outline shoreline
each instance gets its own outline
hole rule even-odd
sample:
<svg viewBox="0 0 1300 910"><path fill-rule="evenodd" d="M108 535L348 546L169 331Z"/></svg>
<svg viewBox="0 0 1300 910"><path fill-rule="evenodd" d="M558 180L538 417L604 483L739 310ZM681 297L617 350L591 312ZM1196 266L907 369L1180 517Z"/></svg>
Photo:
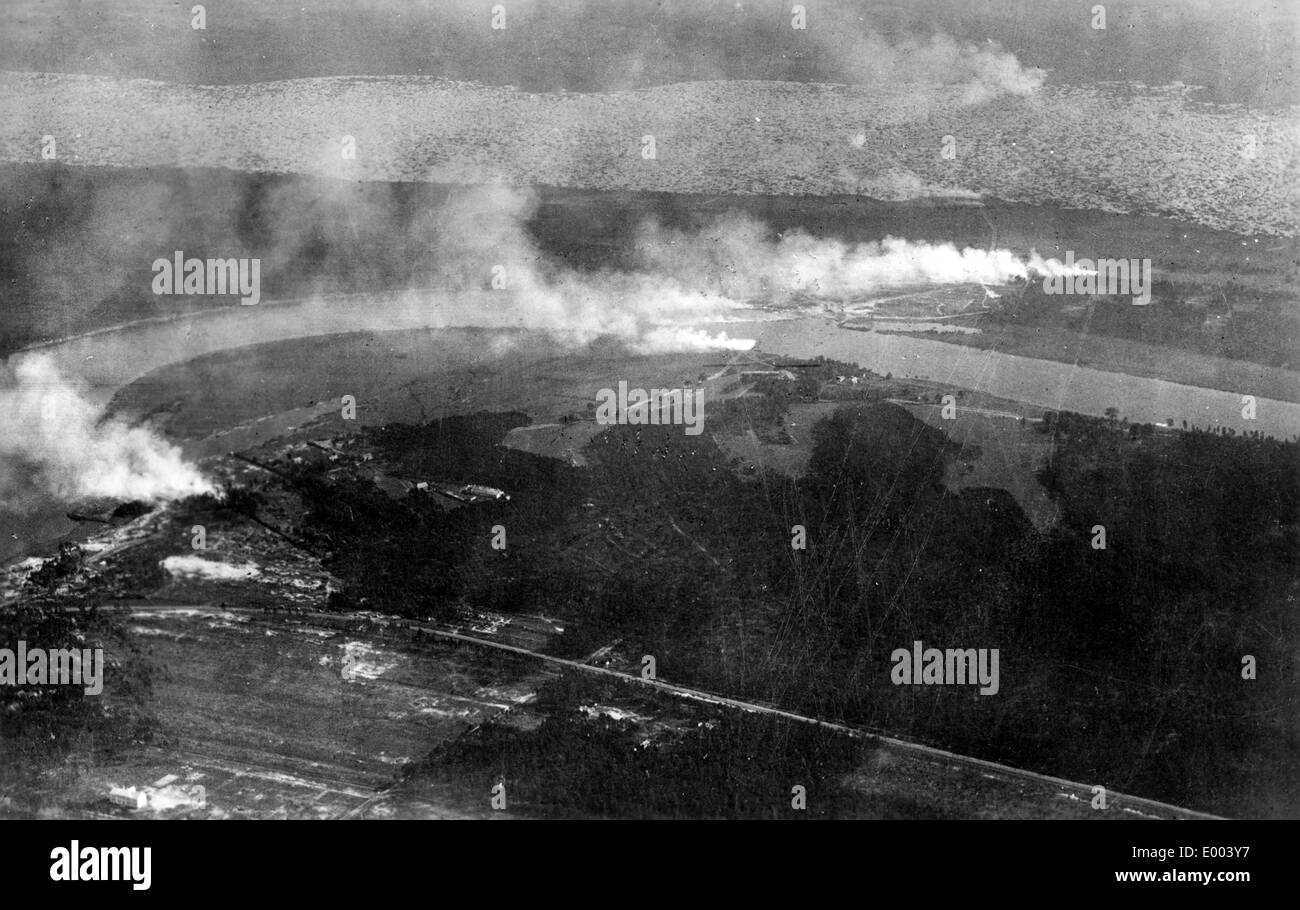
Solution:
<svg viewBox="0 0 1300 910"><path fill-rule="evenodd" d="M1101 416L1112 406L1130 422L1166 425L1169 417L1200 427L1217 426L1289 439L1300 433L1300 403L1256 397L1256 420L1243 420L1239 393L997 352L911 335L870 333L839 328L831 318L804 315L776 319L771 311L752 310L736 312L749 318L698 324L696 328L754 339L758 350L774 355L809 358L819 355L859 364L878 373L935 381L1035 407ZM90 399L107 408L118 390L158 369L212 353L271 342L379 331L454 330L544 331L559 334L566 330L524 325L498 310L495 319L479 303L481 294L440 295L416 294L393 301L394 295L343 296L341 301L365 306L334 306L325 298L265 301L257 307L233 307L165 317L153 317L24 349L24 354L43 353L53 356L65 373L87 385ZM58 541L83 537L73 528L3 558L10 566ZM397 303L385 328L377 330L372 306L387 300ZM19 521L37 520L29 511Z"/></svg>

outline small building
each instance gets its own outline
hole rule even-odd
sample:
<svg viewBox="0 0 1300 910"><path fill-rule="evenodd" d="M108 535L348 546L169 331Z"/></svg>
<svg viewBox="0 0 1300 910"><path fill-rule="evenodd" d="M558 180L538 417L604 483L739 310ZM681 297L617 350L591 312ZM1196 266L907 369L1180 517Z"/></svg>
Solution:
<svg viewBox="0 0 1300 910"><path fill-rule="evenodd" d="M740 372L741 377L746 379L769 378L774 378L793 381L797 378L790 370L784 369L774 369L772 370L749 370Z"/></svg>
<svg viewBox="0 0 1300 910"><path fill-rule="evenodd" d="M132 809L143 809L148 803L148 793L133 787L112 787L109 792L109 800L116 805Z"/></svg>
<svg viewBox="0 0 1300 910"><path fill-rule="evenodd" d="M498 500L509 500L510 496L502 490L487 486L475 484L466 484L460 490L461 494L478 498Z"/></svg>

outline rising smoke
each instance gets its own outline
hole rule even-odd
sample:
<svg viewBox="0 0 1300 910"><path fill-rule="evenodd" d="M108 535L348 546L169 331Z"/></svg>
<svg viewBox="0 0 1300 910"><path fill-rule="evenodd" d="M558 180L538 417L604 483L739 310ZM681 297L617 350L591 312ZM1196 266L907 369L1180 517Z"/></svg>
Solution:
<svg viewBox="0 0 1300 910"><path fill-rule="evenodd" d="M751 299L759 296L774 304L791 303L797 295L806 294L850 300L901 287L964 284L1003 284L1035 275L1052 276L1079 272L1054 259L1045 259L1034 252L1023 258L1006 249L958 248L950 243L915 242L893 237L871 242L852 244L833 238L819 238L799 229L773 237L765 224L744 216L730 215L697 232L666 230L652 223L643 227L638 238L638 256L648 272L684 286L713 286L728 298Z"/></svg>
<svg viewBox="0 0 1300 910"><path fill-rule="evenodd" d="M813 34L814 39L843 74L844 81L866 84L955 87L958 91L957 100L960 105L982 104L1002 96L1027 96L1042 86L1046 75L1043 69L1023 66L1015 56L993 41L976 44L939 33L923 36L906 34L892 40L842 8L832 7L829 18L835 25L818 29Z"/></svg>
<svg viewBox="0 0 1300 910"><path fill-rule="evenodd" d="M206 331L207 351L262 342L274 323L276 337L295 337L339 331L381 331L422 326L472 326L537 329L573 346L612 336L636 353L750 348L753 342L704 327L750 317L755 297L768 308L799 307L805 294L853 301L893 288L977 283L999 284L1036 274L1064 274L1062 263L1003 250L981 250L893 238L856 245L795 230L778 236L759 220L731 214L694 230L668 229L650 220L636 233L630 267L581 271L544 254L528 229L539 202L531 191L496 185L455 191L440 208L416 213L407 223L412 246L391 245L373 269L383 270L397 257L421 259L419 269L405 263L411 284L428 286L430 275L445 291L411 290L362 305L316 298L296 309L263 304L223 337ZM177 449L148 430L105 415L46 356L27 354L14 357L0 386L0 405L15 427L0 441L0 499L10 501L26 485L35 484L59 497L102 496L162 501L211 489ZM301 190L276 210L267 253L272 262L291 260L318 243L326 256L351 241L364 248L383 249L374 239L392 233L392 210L378 203L335 219L353 190L325 180L316 187L340 186L338 200L317 191L295 227L294 208L304 200ZM102 354L126 345L130 335L106 334ZM182 350L164 353L175 361L201 352ZM499 281L502 293L486 293L490 281ZM348 315L344 324L330 321L340 310Z"/></svg>
<svg viewBox="0 0 1300 910"><path fill-rule="evenodd" d="M61 499L99 496L155 502L212 491L212 485L182 457L180 450L144 428L130 426L118 418L105 418L73 382L60 375L49 357L33 353L12 358L0 387L0 409L9 425L0 442L0 507L20 508L31 499L33 482Z"/></svg>
<svg viewBox="0 0 1300 910"><path fill-rule="evenodd" d="M747 341L708 334L697 327L752 316L748 307L758 299L767 307L799 306L803 294L853 301L894 288L965 284L1004 284L1014 280L1082 272L1032 252L1024 258L1007 249L959 248L949 243L915 242L893 237L858 244L814 236L800 229L776 236L765 223L744 215L726 215L697 230L670 229L649 220L637 231L632 268L622 270L579 271L548 261L527 230L537 205L532 193L505 186L477 188L454 198L439 212L434 250L446 273L466 288L482 283L483 276L498 268L512 294L501 297L510 324L565 333L581 343L602 335L615 335L635 351L745 349Z"/></svg>
<svg viewBox="0 0 1300 910"><path fill-rule="evenodd" d="M102 11L78 3L28 4L4 37L14 71L78 72L198 84L268 81L298 77L416 74L518 87L527 91L616 91L669 83L721 79L753 79L953 87L959 103L978 103L1004 95L1025 95L1042 83L1043 71L1024 65L989 38L1017 39L1026 29L1026 15L1007 14L1021 3L884 3L861 0L654 0L518 0L504 5L506 29L486 28L497 4L492 0L316 0L307 15L291 16L259 0L223 0L223 22L240 24L238 40L212 43L201 55L193 53L188 16L141 15L148 27L106 29ZM1038 47L1056 31L1053 12L1036 10ZM94 42L51 43L47 36L55 27L69 34L95 34ZM917 31L919 22L938 22L933 31ZM122 1L121 7L157 5ZM1144 55L1129 52L1129 63Z"/></svg>

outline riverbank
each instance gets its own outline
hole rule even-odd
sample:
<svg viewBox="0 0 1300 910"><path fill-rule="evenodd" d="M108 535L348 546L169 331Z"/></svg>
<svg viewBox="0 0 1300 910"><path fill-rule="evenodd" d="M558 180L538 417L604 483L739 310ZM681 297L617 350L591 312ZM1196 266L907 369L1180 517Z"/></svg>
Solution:
<svg viewBox="0 0 1300 910"><path fill-rule="evenodd" d="M1223 427L1243 434L1255 431L1287 440L1300 433L1300 403L1255 395L1255 419L1244 419L1242 396L1254 393L1250 388L1236 392L1190 385L1154 378L973 348L918 336L861 332L837 328L833 322L817 317L781 321L725 324L732 336L755 338L759 349L774 354L799 358L822 356L857 363L876 372L943 382L1044 408L1104 417L1108 408L1116 408L1119 417L1135 423L1168 423L1172 418L1174 426Z"/></svg>

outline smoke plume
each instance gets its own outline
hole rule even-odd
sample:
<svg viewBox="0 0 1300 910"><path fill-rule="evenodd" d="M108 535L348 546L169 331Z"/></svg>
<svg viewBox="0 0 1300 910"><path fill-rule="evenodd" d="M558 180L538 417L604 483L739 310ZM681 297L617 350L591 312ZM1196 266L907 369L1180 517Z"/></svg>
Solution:
<svg viewBox="0 0 1300 910"><path fill-rule="evenodd" d="M959 248L950 243L915 242L893 237L855 244L798 230L775 236L765 223L743 215L726 215L699 229L669 229L647 220L636 234L634 266L626 270L579 271L548 260L527 230L537 202L531 193L506 186L479 187L452 198L437 214L432 243L438 268L456 287L481 287L487 274L499 279L513 293L500 296L502 311L483 324L505 324L561 332L580 343L602 335L615 335L635 351L746 349L750 342L704 331L699 326L737 319L758 298L768 307L799 306L801 294L851 300L895 288L964 284L1002 284L1031 277L1083 273L1033 252L1024 258L1007 249Z"/></svg>
<svg viewBox="0 0 1300 910"><path fill-rule="evenodd" d="M766 225L744 216L725 216L699 232L668 231L652 223L641 229L637 252L645 270L679 286L710 287L728 298L745 300L760 297L778 305L791 302L799 293L853 300L892 288L972 283L1001 284L1035 275L1046 276L1082 273L1054 259L1045 259L1034 252L1023 258L1006 249L960 249L950 243L915 242L888 236L880 241L852 244L833 238L819 238L798 229L772 238Z"/></svg>
<svg viewBox="0 0 1300 910"><path fill-rule="evenodd" d="M712 294L662 269L584 272L547 260L528 231L528 222L536 211L537 199L531 192L496 184L456 194L435 214L430 232L435 268L452 287L467 289L481 288L486 281L511 293L499 295L501 311L484 316L495 320L485 324L505 324L560 333L569 341L581 344L602 336L615 336L637 353L657 353L672 350L747 349L753 342L710 334L693 326L730 319L743 304L725 296Z"/></svg>
<svg viewBox="0 0 1300 910"><path fill-rule="evenodd" d="M1017 58L993 41L976 44L939 33L926 36L904 35L892 41L866 24L852 22L853 16L832 14L832 20L838 19L841 27L817 29L813 36L842 71L846 81L873 84L932 86L951 86L959 89L958 102L963 105L981 104L1005 95L1028 96L1043 84L1046 74L1042 69L1022 65Z"/></svg>
<svg viewBox="0 0 1300 910"><path fill-rule="evenodd" d="M0 506L13 510L30 497L26 485L33 482L62 499L99 496L155 502L211 491L213 486L182 458L180 450L143 428L130 426L117 418L105 418L100 409L90 403L73 383L62 377L47 356L27 355L13 358L0 385L0 410L11 424L0 438L0 456L5 470L0 475Z"/></svg>
<svg viewBox="0 0 1300 910"><path fill-rule="evenodd" d="M581 269L543 251L528 228L539 207L534 193L499 184L454 191L441 206L411 212L403 222L382 201L338 215L355 192L347 184L324 181L311 186L336 189L339 197L284 188L270 198L265 246L249 243L250 254L263 253L270 262L357 256L365 276L397 273L405 277L409 292L358 299L315 296L296 306L275 305L273 291L262 306L239 310L241 319L206 320L201 338L187 335L183 347L144 343L140 332L106 333L90 342L97 356L83 368L98 386L117 387L156 367L208 352L282 338L347 331L387 331L421 327L468 326L538 329L574 346L612 335L635 353L748 349L753 341L717 332L716 325L753 317L752 304L799 310L810 296L853 301L895 288L977 283L1000 284L1032 275L1066 274L1065 265L1038 256L892 238L857 244L795 230L780 235L753 218L733 214L696 228L668 228L649 220L636 231L623 266ZM176 448L146 429L106 416L47 357L31 353L14 357L0 388L0 402L14 426L0 442L0 498L13 509L25 490L42 489L65 499L89 495L161 501L210 490L210 485ZM401 245L376 242L395 233L403 238ZM58 358L58 364L83 363L79 356Z"/></svg>

